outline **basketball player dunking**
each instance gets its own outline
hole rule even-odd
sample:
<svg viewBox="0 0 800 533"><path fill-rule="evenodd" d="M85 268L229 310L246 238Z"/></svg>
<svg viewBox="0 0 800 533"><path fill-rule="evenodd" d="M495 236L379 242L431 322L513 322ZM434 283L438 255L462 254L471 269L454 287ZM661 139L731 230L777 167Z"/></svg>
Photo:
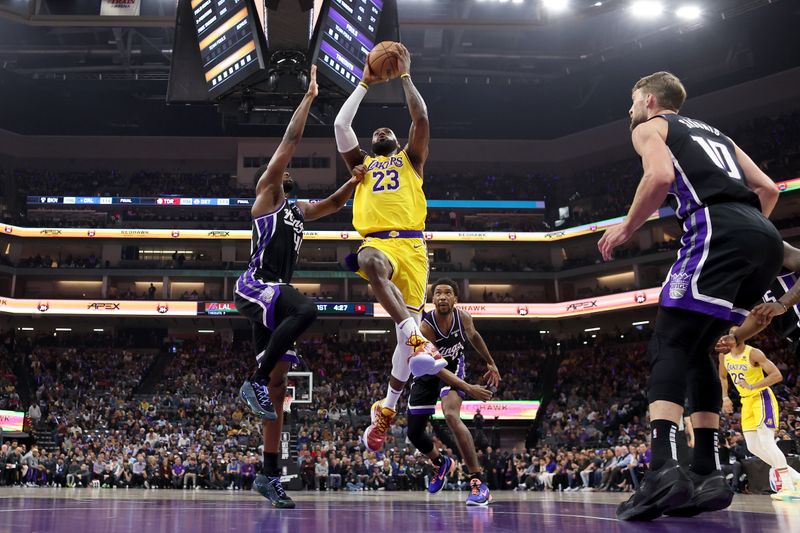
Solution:
<svg viewBox="0 0 800 533"><path fill-rule="evenodd" d="M633 496L618 507L617 517L624 520L652 520L663 514L688 516L729 507L733 494L719 469L717 439L722 394L716 366L709 355L715 339L733 322L739 324L777 276L783 259L783 245L778 231L767 219L777 200L778 188L734 142L709 124L677 114L687 96L682 83L671 73L659 72L639 80L633 87L630 114L633 146L642 158L644 173L625 221L607 230L597 245L604 259L610 260L614 249L625 242L669 196L684 230L678 255L662 289L653 337L649 344L650 376L648 388L652 454L651 469ZM687 396L695 438L691 470L686 474L674 458L674 438Z"/></svg>
<svg viewBox="0 0 800 533"><path fill-rule="evenodd" d="M401 148L393 131L385 126L374 131L372 138L372 156L362 151L351 123L370 85L384 81L372 73L367 62L363 79L344 104L335 120L335 132L338 149L349 169L361 164L368 168L364 180L356 189L353 207L353 226L364 239L357 253L348 259L348 267L369 281L378 300L396 323L397 343L392 360L392 370L386 398L373 404L371 408L371 424L364 433L363 441L369 450L376 451L383 447L386 432L396 415L396 405L413 368L415 374L435 374L447 365L433 346L419 332L420 313L424 307L429 265L423 231L427 214L427 203L422 187L424 165L428 155L429 125L426 105L410 78L410 53L398 43L397 48L400 77L412 121L407 145Z"/></svg>
<svg viewBox="0 0 800 533"><path fill-rule="evenodd" d="M465 379L464 343L468 341L482 357L488 368L483 379L489 387L497 387L500 381L499 371L483 339L476 329L470 314L455 307L459 289L453 280L441 279L431 285L434 310L423 315L421 331L426 338L433 339L437 348L448 364L447 369L434 376L430 375L415 377L412 381L408 405L408 438L419 451L430 458L434 468L429 485L429 492L436 493L442 489L455 466L451 458L440 454L425 431L430 415L434 413L436 403L441 399L443 412L449 429L453 432L461 456L466 464L470 478L470 492L465 503L469 506L487 506L492 500L488 487L482 482L482 468L479 463L472 436L460 416L461 406L465 393L450 386L450 382L441 378L450 370L458 379Z"/></svg>
<svg viewBox="0 0 800 533"><path fill-rule="evenodd" d="M748 450L768 464L774 469L776 493L771 496L777 500L791 500L798 497L798 492L794 486L800 482L800 475L788 466L786 457L777 445L775 439L775 432L779 426L779 408L777 400L770 387L783 379L781 372L765 355L762 351L744 343L738 343L730 350L719 355L719 377L722 385L723 409L727 414L733 414L733 405L728 395L728 378L729 374L741 398L742 410L741 424ZM738 328L731 327L729 334L735 335Z"/></svg>
<svg viewBox="0 0 800 533"><path fill-rule="evenodd" d="M281 487L278 463L278 449L283 420L282 404L285 398L287 373L291 365L300 361L292 348L300 335L312 324L316 317L316 305L290 285L303 237L304 222L317 219L340 210L352 194L363 175L364 167L353 167L354 176L336 192L326 199L316 203L298 202L291 205L286 198L295 184L286 170L301 139L311 105L317 94L316 67L312 67L308 91L292 117L282 140L267 166L256 171L256 199L251 210L253 231L248 269L236 281L234 300L238 311L249 319L252 326L257 368L253 376L241 386L240 395L253 411L261 417L264 449L263 470L254 480L254 488L278 508L294 508L294 503Z"/></svg>

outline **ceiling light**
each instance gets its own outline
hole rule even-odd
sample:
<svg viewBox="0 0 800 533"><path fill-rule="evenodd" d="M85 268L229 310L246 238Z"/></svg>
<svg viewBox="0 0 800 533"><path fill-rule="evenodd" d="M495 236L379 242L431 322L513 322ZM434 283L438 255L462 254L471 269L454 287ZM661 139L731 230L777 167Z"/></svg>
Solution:
<svg viewBox="0 0 800 533"><path fill-rule="evenodd" d="M564 11L568 8L569 4L569 0L543 0L543 4L544 8L550 11L555 13Z"/></svg>
<svg viewBox="0 0 800 533"><path fill-rule="evenodd" d="M587 328L583 331L588 332L599 331L600 329L600 327L593 327L591 328Z"/></svg>
<svg viewBox="0 0 800 533"><path fill-rule="evenodd" d="M687 20L696 20L700 18L702 14L702 11L699 6L693 5L684 5L676 10L676 16L682 19Z"/></svg>
<svg viewBox="0 0 800 533"><path fill-rule="evenodd" d="M663 5L661 2L649 0L640 0L632 3L630 7L632 15L638 18L655 18L661 15L663 11Z"/></svg>
<svg viewBox="0 0 800 533"><path fill-rule="evenodd" d="M644 320L646 321L641 321L633 322L632 325L635 326L640 326L649 324L649 320Z"/></svg>
<svg viewBox="0 0 800 533"><path fill-rule="evenodd" d="M61 332L69 332L73 330L71 328L59 327L58 327L54 329L56 330L54 331Z"/></svg>

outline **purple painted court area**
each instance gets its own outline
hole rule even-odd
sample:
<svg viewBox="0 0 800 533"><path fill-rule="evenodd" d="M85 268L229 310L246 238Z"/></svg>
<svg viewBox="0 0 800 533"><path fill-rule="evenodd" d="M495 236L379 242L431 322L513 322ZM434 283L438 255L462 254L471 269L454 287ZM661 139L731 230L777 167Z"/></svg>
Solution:
<svg viewBox="0 0 800 533"><path fill-rule="evenodd" d="M800 503L773 503L764 496L738 497L732 510L692 519L665 518L646 524L617 522L613 517L618 496L604 494L556 495L502 494L498 501L488 508L466 508L462 502L463 492L430 497L416 493L302 494L296 497L298 505L295 510L274 510L256 495L248 493L211 493L134 491L18 489L0 493L0 532L56 532L86 533L115 532L134 532L138 533L188 531L193 533L216 532L380 533L388 531L400 533L425 532L527 532L552 531L598 533L641 531L682 531L689 533L744 531L748 533L800 531Z"/></svg>

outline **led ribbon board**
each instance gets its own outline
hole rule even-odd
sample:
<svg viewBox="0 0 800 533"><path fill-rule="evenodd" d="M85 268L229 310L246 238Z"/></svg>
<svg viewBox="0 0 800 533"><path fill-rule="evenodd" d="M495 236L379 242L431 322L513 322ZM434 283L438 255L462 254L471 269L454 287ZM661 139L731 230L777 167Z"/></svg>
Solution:
<svg viewBox="0 0 800 533"><path fill-rule="evenodd" d="M529 421L535 419L537 413L540 406L540 401L532 400L525 400L521 401L490 401L486 402L474 401L463 401L461 407L460 416L462 420L472 420L479 409L487 424L496 419L506 421L511 420L522 420ZM437 402L433 419L445 419L441 402Z"/></svg>

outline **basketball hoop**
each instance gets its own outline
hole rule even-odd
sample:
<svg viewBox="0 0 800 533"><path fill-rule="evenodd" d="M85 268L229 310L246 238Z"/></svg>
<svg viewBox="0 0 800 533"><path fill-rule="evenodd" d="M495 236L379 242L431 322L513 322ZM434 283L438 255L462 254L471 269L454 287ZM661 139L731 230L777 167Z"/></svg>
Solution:
<svg viewBox="0 0 800 533"><path fill-rule="evenodd" d="M293 399L291 395L286 395L283 402L283 412L289 414L291 411L291 405L293 401Z"/></svg>

